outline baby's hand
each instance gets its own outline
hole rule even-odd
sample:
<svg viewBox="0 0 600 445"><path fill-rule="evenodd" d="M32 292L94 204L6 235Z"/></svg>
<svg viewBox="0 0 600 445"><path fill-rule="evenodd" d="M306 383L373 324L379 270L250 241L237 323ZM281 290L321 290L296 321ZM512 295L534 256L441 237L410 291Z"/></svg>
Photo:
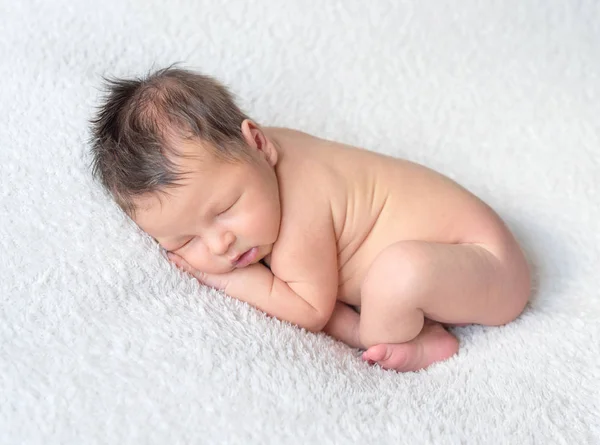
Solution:
<svg viewBox="0 0 600 445"><path fill-rule="evenodd" d="M179 255L168 252L167 255L168 259L180 269L190 274L203 284L224 291L229 283L229 273L221 274L207 274L199 271L191 266Z"/></svg>

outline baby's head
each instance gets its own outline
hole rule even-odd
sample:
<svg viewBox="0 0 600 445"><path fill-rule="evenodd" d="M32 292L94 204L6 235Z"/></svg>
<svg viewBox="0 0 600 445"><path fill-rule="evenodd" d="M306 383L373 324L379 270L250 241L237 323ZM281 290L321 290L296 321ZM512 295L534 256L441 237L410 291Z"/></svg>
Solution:
<svg viewBox="0 0 600 445"><path fill-rule="evenodd" d="M278 235L280 219L279 189L275 168L278 154L274 142L240 110L226 88L212 78L173 67L160 70L142 79L123 79L107 80L108 94L96 117L91 121L92 133L93 174L127 215L166 249L183 257L191 266L208 273L224 273L239 265L235 259L252 248L257 248L248 256L253 264L269 254Z"/></svg>

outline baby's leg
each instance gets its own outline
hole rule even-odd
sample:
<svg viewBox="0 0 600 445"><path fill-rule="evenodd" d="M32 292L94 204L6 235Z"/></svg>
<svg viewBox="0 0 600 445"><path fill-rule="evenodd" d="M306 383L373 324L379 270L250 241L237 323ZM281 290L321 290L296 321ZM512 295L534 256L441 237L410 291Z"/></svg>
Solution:
<svg viewBox="0 0 600 445"><path fill-rule="evenodd" d="M424 368L433 362L443 360L455 354L458 348L458 343L455 337L449 333L438 323L426 320L424 328L416 338L409 342L401 344L382 344L374 346L363 353L363 359L372 363L377 362L383 367L406 371L412 371ZM338 301L329 322L324 328L324 332L352 347L364 349L359 337L359 315L354 309L342 302Z"/></svg>
<svg viewBox="0 0 600 445"><path fill-rule="evenodd" d="M400 371L415 371L426 368L433 363L445 360L458 352L458 340L439 323L425 319L423 330L413 339L405 343L384 343L373 346L363 353L362 358L372 364L376 362L385 369L394 369Z"/></svg>
<svg viewBox="0 0 600 445"><path fill-rule="evenodd" d="M479 244L442 244L414 241L399 242L385 249L374 261L366 276L361 289L361 312L359 332L361 343L368 347L383 343L405 343L415 339L423 342L439 340L440 328L435 328L436 335L432 335L432 328L425 329L421 338L417 337L423 329L425 317L444 323L476 323L490 325L505 324L518 316L526 304L530 291L529 270L522 254L515 241L487 246Z"/></svg>
<svg viewBox="0 0 600 445"><path fill-rule="evenodd" d="M322 331L354 348L364 348L359 339L359 314L350 306L340 301L337 301L330 319Z"/></svg>

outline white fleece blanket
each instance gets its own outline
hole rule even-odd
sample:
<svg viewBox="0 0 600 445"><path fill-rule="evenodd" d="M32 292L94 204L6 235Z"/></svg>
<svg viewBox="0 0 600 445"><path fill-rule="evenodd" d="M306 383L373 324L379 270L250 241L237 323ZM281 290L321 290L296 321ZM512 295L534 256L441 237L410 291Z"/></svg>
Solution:
<svg viewBox="0 0 600 445"><path fill-rule="evenodd" d="M398 0L172 1L0 0L0 444L179 444L432 443L599 444L600 437L600 8L595 0L421 1ZM495 207L520 239L537 273L533 302L520 319L504 327L467 327L454 330L461 342L459 355L420 373L397 374L366 365L355 351L321 334L311 334L268 317L215 291L207 291L169 265L151 241L128 222L90 178L87 122L99 102L101 75L134 76L177 62L220 78L239 96L242 107L262 124L285 126L424 163L460 182Z"/></svg>

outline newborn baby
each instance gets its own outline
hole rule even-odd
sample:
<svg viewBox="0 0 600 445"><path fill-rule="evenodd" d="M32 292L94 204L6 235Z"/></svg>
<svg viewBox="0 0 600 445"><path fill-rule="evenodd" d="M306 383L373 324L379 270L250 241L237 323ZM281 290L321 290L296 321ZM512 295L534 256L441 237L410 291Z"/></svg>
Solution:
<svg viewBox="0 0 600 445"><path fill-rule="evenodd" d="M143 79L108 81L109 95L93 121L93 172L123 210L167 251L171 261L203 282L278 318L314 332L323 331L353 347L364 349L363 360L401 371L418 370L456 354L459 342L442 325L469 324L502 325L515 319L525 308L530 292L530 270L519 245L497 214L478 198L448 178L421 165L334 142L289 129L262 127L242 113L227 90L212 78L170 66Z"/></svg>

